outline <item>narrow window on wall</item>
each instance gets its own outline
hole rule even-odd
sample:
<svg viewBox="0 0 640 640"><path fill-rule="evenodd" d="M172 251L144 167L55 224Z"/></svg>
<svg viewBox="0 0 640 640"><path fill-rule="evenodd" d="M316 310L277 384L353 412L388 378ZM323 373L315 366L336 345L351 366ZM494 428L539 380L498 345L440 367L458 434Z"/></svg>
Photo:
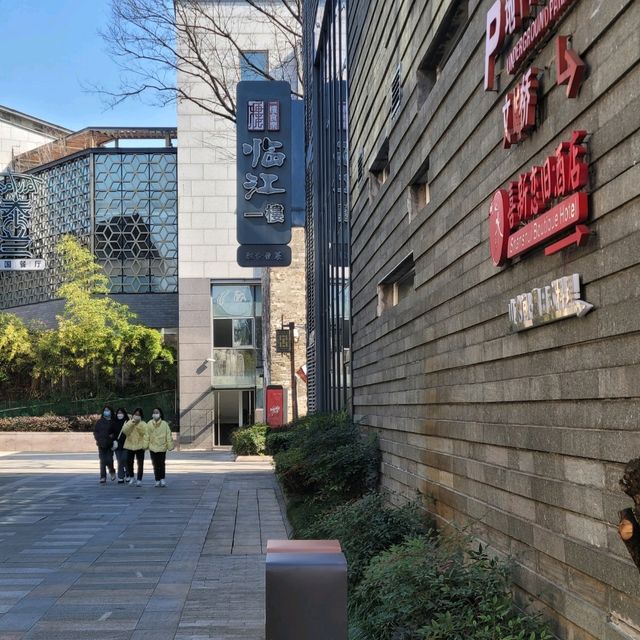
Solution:
<svg viewBox="0 0 640 640"><path fill-rule="evenodd" d="M469 13L468 0L455 1L454 0L438 27L433 40L419 66L417 73L418 101L419 107L423 104L435 85L453 51L460 40L468 22Z"/></svg>
<svg viewBox="0 0 640 640"><path fill-rule="evenodd" d="M389 148L389 141L387 137L383 142L370 168L371 179L370 182L372 189L372 196L376 193L380 186L384 184L389 177L390 173Z"/></svg>
<svg viewBox="0 0 640 640"><path fill-rule="evenodd" d="M409 221L411 221L430 201L429 174L429 158L427 157L423 162L419 169L414 176L409 186L407 203L408 207Z"/></svg>
<svg viewBox="0 0 640 640"><path fill-rule="evenodd" d="M413 252L404 259L388 274L378 284L377 290L378 296L377 315L380 316L388 309L397 305L411 295L414 290L415 272L415 267L413 257Z"/></svg>
<svg viewBox="0 0 640 640"><path fill-rule="evenodd" d="M240 81L251 80L265 80L265 74L269 74L269 60L268 51L242 51L239 56Z"/></svg>

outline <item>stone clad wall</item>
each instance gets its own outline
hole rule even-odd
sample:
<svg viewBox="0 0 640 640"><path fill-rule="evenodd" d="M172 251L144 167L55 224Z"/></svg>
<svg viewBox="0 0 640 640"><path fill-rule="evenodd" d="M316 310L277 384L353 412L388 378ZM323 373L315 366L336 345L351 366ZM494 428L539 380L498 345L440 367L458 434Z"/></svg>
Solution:
<svg viewBox="0 0 640 640"><path fill-rule="evenodd" d="M288 354L277 353L275 349L275 331L281 327L282 317L287 328L289 322L295 322L300 336L295 346L294 360L296 371L306 362L306 352L305 259L304 228L293 228L291 241L292 259L291 266L287 268L266 270L265 278L269 281L264 288L265 336L269 336L269 348L267 356L270 364L267 368L270 373L269 384L281 385L288 390L287 406L289 420L293 417L290 358ZM296 375L297 383L298 416L307 415L307 393L306 384Z"/></svg>
<svg viewBox="0 0 640 640"><path fill-rule="evenodd" d="M566 99L564 86L555 86L554 37L535 56L534 65L544 69L537 128L529 140L509 150L502 149L502 103L512 80L503 70L504 56L497 62L498 93L483 92L485 21L492 1L469 0L469 19L462 36L428 94L417 72L451 0L353 0L349 3L350 121L352 223L353 412L366 427L379 433L383 456L383 484L401 500L424 492L441 521L466 525L501 553L515 555L519 594L533 597L563 638L623 639L622 627L640 634L640 577L617 533L618 510L631 504L616 486L626 460L639 455L640 338L637 299L640 276L640 150L640 3L627 0L600 2L577 0L553 34L573 35L572 46L587 62L588 71L577 100ZM540 247L508 267L495 268L489 256L487 215L493 192L546 158L577 129L587 130L590 168L590 238L586 246L569 248L547 258ZM515 334L508 331L508 299L577 272L583 281L583 298L596 306L591 314ZM411 251L415 260L414 290L400 303L377 316L377 284ZM428 156L430 202L408 215L408 188ZM369 171L388 136L389 178L381 186ZM390 114L392 76L401 65L402 102L395 120ZM362 156L363 178L357 175Z"/></svg>

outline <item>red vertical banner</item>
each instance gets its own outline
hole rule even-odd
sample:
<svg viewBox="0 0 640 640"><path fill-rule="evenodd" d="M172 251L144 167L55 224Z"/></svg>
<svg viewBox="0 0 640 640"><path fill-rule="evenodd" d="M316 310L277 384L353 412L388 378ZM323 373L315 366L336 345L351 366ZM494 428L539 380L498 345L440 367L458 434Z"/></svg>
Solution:
<svg viewBox="0 0 640 640"><path fill-rule="evenodd" d="M266 391L266 422L271 427L281 427L286 423L285 408L285 392L283 387L279 385L268 385Z"/></svg>

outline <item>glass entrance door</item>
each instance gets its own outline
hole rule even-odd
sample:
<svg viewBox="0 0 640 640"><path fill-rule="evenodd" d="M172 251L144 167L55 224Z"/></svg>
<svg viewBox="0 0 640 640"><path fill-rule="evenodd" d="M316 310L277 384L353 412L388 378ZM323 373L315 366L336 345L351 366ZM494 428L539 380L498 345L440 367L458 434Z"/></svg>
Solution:
<svg viewBox="0 0 640 640"><path fill-rule="evenodd" d="M218 446L231 445L231 433L237 428L254 424L255 420L255 409L256 389L217 389L213 391L214 399L214 423L212 435L212 446Z"/></svg>
<svg viewBox="0 0 640 640"><path fill-rule="evenodd" d="M255 389L246 389L241 391L240 405L240 424L243 426L249 426L255 423Z"/></svg>

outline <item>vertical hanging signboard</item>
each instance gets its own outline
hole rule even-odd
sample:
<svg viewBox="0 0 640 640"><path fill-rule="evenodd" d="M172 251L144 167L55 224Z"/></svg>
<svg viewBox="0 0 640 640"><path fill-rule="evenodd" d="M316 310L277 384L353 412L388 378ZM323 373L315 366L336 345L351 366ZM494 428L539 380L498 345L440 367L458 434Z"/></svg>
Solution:
<svg viewBox="0 0 640 640"><path fill-rule="evenodd" d="M289 266L291 255L288 245L291 239L292 179L291 99L289 83L278 81L241 81L237 87L237 239L240 245L237 255L239 266L253 267L272 266Z"/></svg>

